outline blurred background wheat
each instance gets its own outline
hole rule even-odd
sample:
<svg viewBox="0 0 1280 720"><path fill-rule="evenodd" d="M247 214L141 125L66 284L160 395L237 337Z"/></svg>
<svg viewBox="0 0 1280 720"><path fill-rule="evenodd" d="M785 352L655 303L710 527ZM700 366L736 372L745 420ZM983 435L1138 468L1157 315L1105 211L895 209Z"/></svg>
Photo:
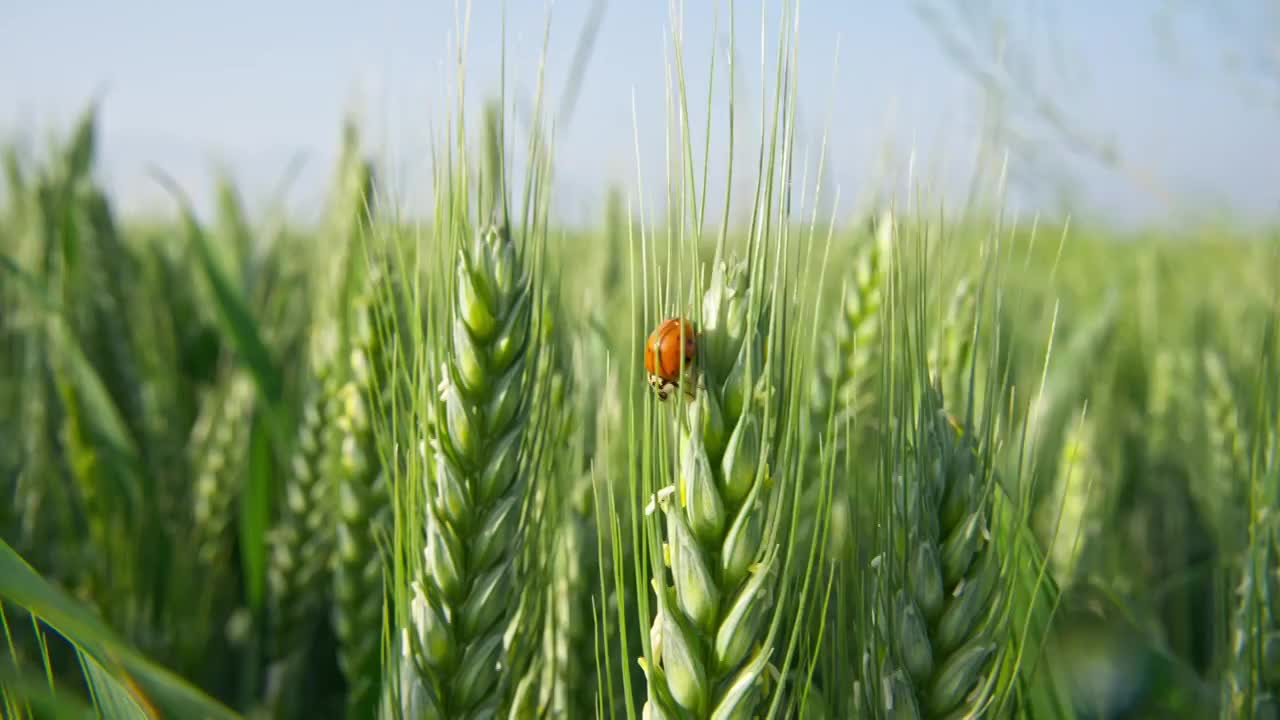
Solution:
<svg viewBox="0 0 1280 720"><path fill-rule="evenodd" d="M269 718L1280 718L1280 366L1280 134L1280 5L921 3L862 7L812 3L625 5L583 1L546 8L372 3L357 16L297 7L44 6L0 11L0 128L6 135L0 231L0 717ZM645 338L670 316L697 329L684 391L661 401L645 377Z"/></svg>

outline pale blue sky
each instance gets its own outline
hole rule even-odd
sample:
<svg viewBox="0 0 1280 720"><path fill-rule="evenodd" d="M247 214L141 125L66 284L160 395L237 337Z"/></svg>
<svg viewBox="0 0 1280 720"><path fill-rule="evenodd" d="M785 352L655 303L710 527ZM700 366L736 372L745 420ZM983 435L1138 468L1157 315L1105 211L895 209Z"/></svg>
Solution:
<svg viewBox="0 0 1280 720"><path fill-rule="evenodd" d="M315 207L332 165L344 110L360 107L371 141L394 160L405 202L422 204L431 126L447 117L445 64L454 21L453 0L219 2L0 0L0 136L9 139L64 128L92 97L102 97L102 171L128 210L168 209L168 200L145 170L159 165L197 196L208 196L212 168L227 165L259 206L298 152L307 160L288 200L298 211ZM1127 170L1113 173L1074 156L1035 118L1019 121L1051 168L1067 167L1080 184L1075 211L1130 221L1168 217L1173 213L1231 210L1255 219L1280 216L1280 77L1229 71L1223 58L1252 69L1250 52L1278 41L1276 3L1226 1L1227 14L1212 20L1171 0L987 2L972 7L1019 8L1009 20L1014 51L1033 54L1012 60L1018 68L1033 68L1037 91L1056 100L1076 129L1114 144ZM983 114L982 95L970 77L957 71L910 2L804 0L801 11L800 143L807 147L819 137L830 108L828 182L841 187L841 208L860 201L888 147L887 171L903 176L914 146L916 179L927 176L952 198L960 198L970 176ZM642 165L648 190L662 182L665 34L669 27L668 3L612 0L606 8L575 111L556 138L560 212L576 218L596 204L607 181L634 183L637 169L631 98L638 108ZM548 6L552 9L547 90L553 108L563 95L572 54L592 0L507 1L509 85L516 99L531 94ZM738 2L740 143L758 133L760 30L759 2ZM474 1L467 80L474 96L496 90L501 2ZM692 93L705 92L706 65L712 46L712 0L687 1L684 15ZM1054 207L1049 194L1023 191L1010 201L1021 208ZM1010 172L1017 181L1043 177L1044 170L1015 158ZM718 48L723 58L727 19L723 11ZM839 75L831 82L837 37L840 43ZM933 0L926 5L955 7L965 0Z"/></svg>

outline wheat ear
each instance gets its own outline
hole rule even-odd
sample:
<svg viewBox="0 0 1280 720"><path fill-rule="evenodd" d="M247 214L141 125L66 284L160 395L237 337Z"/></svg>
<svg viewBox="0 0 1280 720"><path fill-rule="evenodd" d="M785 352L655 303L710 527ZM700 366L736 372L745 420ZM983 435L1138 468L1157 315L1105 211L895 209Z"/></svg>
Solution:
<svg viewBox="0 0 1280 720"><path fill-rule="evenodd" d="M768 626L774 607L781 556L767 541L773 482L766 462L768 421L766 402L764 310L751 304L745 275L718 265L704 298L703 329L699 336L700 384L687 423L682 423L681 458L677 486L658 493L655 507L665 516L666 550L671 586L660 576L652 579L658 602L651 632L651 655L641 663L648 677L649 696L644 711L647 718L696 718L746 717L757 711L773 648Z"/></svg>
<svg viewBox="0 0 1280 720"><path fill-rule="evenodd" d="M270 654L273 660L286 661L282 667L290 676L283 679L293 688L298 661L306 657L314 627L330 597L329 561L333 551L334 537L330 511L332 486L327 473L334 468L335 454L342 439L333 415L338 408L334 399L339 393L337 342L335 327L331 324L319 330L314 338L300 421L284 479L278 520L269 534L268 580L270 616Z"/></svg>
<svg viewBox="0 0 1280 720"><path fill-rule="evenodd" d="M225 568L229 561L235 509L242 487L247 449L249 417L253 410L254 388L252 378L245 372L233 370L206 397L192 431L191 456L195 475L194 492L194 511L195 547L197 558L203 567L215 570Z"/></svg>
<svg viewBox="0 0 1280 720"><path fill-rule="evenodd" d="M450 305L448 355L439 385L439 404L430 449L433 465L426 487L426 544L422 577L413 585L411 651L418 670L420 713L430 717L461 718L491 717L503 703L511 681L503 669L504 634L516 608L515 562L521 530L521 504L527 484L525 468L527 397L532 291L515 246L505 227L491 226L480 232L471 246L458 249L456 285Z"/></svg>
<svg viewBox="0 0 1280 720"><path fill-rule="evenodd" d="M1202 512L1213 527L1218 540L1228 552L1238 552L1243 549L1245 538L1244 528L1248 526L1247 500L1245 491L1249 452L1238 406L1225 363L1219 354L1206 351L1202 357L1207 393L1204 418L1208 448L1208 464L1203 482L1192 484L1193 494Z"/></svg>
<svg viewBox="0 0 1280 720"><path fill-rule="evenodd" d="M339 647L339 663L347 683L347 717L370 717L376 704L381 680L381 638L384 589L384 560L378 546L379 537L390 529L391 513L389 480L378 443L379 428L387 421L394 389L396 340L390 333L384 297L396 298L394 287L386 297L379 294L388 291L379 284L392 282L381 264L375 264L356 298L351 332L350 377L335 397L334 421L341 435L336 467L333 501L336 530L333 575L334 600L332 620Z"/></svg>
<svg viewBox="0 0 1280 720"><path fill-rule="evenodd" d="M878 557L873 606L876 648L864 657L864 684L870 696L869 705L884 716L937 718L981 715L991 695L993 664L1003 639L1000 628L1004 591L1001 586L1002 560L989 534L993 497L973 441L943 409L941 392L933 387L923 395L913 441L906 450L904 463L892 475L892 521L882 524L883 553Z"/></svg>

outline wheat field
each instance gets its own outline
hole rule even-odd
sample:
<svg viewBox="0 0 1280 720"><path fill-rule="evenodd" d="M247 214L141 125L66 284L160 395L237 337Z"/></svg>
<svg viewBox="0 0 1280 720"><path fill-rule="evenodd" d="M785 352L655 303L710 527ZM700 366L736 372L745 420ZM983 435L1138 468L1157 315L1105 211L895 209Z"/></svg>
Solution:
<svg viewBox="0 0 1280 720"><path fill-rule="evenodd" d="M356 122L334 129L342 148L320 224L254 217L232 182L220 184L207 218L172 181L173 217L145 222L122 215L95 172L100 122L92 108L44 155L7 151L0 230L0 716L143 718L1280 718L1280 367L1280 232L1206 225L1152 234L1052 218L1014 219L994 203L944 215L920 197L888 199L857 211L831 210L794 143L797 35L782 23L759 136L713 127L729 152L694 146L686 108L707 101L683 83L680 42L673 42L670 161L660 212L618 188L591 229L572 229L555 217L554 123L509 126L510 99L496 93L479 114L456 107L437 132L431 218L406 220ZM643 360L650 333L671 316L690 322L694 350L670 398L658 398ZM705 179L738 143L758 154L745 202Z"/></svg>

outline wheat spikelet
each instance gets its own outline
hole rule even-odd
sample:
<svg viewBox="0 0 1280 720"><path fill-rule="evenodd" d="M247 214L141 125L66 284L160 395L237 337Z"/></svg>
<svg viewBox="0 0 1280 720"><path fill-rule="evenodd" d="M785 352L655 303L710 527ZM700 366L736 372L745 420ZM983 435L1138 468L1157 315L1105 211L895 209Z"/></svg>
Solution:
<svg viewBox="0 0 1280 720"><path fill-rule="evenodd" d="M869 707L877 716L935 718L980 714L991 693L990 681L1003 637L999 624L1004 593L1000 586L1001 560L988 530L994 508L974 444L944 410L940 391L932 387L922 400L913 445L892 478L892 521L882 523L881 540L885 552L878 557L870 604L875 636L872 650L864 656L864 686Z"/></svg>
<svg viewBox="0 0 1280 720"><path fill-rule="evenodd" d="M765 544L773 486L767 461L769 392L765 355L764 308L753 308L745 275L737 268L731 271L722 264L716 267L704 298L702 330L699 335L700 385L686 424L682 424L681 457L677 486L659 492L653 507L665 516L666 555L671 585L663 578L652 578L658 609L651 629L652 653L643 662L649 689L645 717L738 717L753 714L762 693L762 683L773 650L767 627L773 611L780 560L778 549Z"/></svg>
<svg viewBox="0 0 1280 720"><path fill-rule="evenodd" d="M1243 530L1248 524L1245 482L1249 454L1238 408L1226 368L1220 356L1212 352L1205 352L1202 357L1207 396L1204 407L1205 415L1204 419L1209 453L1207 474L1203 481L1192 484L1193 494L1207 521L1214 527L1218 539L1226 548L1238 551L1243 543Z"/></svg>
<svg viewBox="0 0 1280 720"><path fill-rule="evenodd" d="M1248 537L1241 554L1229 630L1228 661L1223 685L1222 718L1280 718L1280 516L1276 515L1277 500L1280 496L1280 458L1275 454L1280 446L1280 419L1268 412L1257 417L1262 432L1255 436L1256 452L1246 458L1251 460L1243 477L1247 481Z"/></svg>
<svg viewBox="0 0 1280 720"><path fill-rule="evenodd" d="M1096 430L1091 417L1083 416L1079 421L1069 426L1065 437L1053 486L1041 509L1041 536L1052 540L1048 561L1055 578L1064 587L1069 586L1076 578L1081 559L1101 532L1105 510L1102 495L1108 487L1100 467L1096 445Z"/></svg>
<svg viewBox="0 0 1280 720"><path fill-rule="evenodd" d="M335 451L342 438L336 430L334 397L338 395L337 340L333 327L329 325L316 338L301 417L283 484L279 518L269 534L268 580L270 619L271 659L281 661L279 682L273 690L278 693L292 688L297 680L295 675L310 646L311 634L321 611L329 599L329 565L334 538L331 516L333 486L328 475L334 467Z"/></svg>
<svg viewBox="0 0 1280 720"><path fill-rule="evenodd" d="M855 420L857 425L871 417L873 382L882 329L881 306L893 239L893 215L886 211L873 223L871 242L862 249L855 262L853 279L844 292L839 314L832 331L823 339L809 396L809 411L814 446L806 454L809 465L805 476L811 480L802 491L797 548L808 549L815 533L822 486L816 479L822 476L821 458L832 453L839 455L848 449ZM836 517L847 518L848 488L838 485L830 502ZM830 544L838 553L849 541L847 522L833 523Z"/></svg>
<svg viewBox="0 0 1280 720"><path fill-rule="evenodd" d="M1222 476L1237 477L1242 474L1247 465L1248 453L1233 390L1222 358L1216 353L1206 352L1203 357L1205 375L1209 391L1209 400L1206 404L1206 418L1212 452L1213 469Z"/></svg>
<svg viewBox="0 0 1280 720"><path fill-rule="evenodd" d="M334 603L331 617L339 647L339 663L347 682L347 716L353 718L370 717L376 704L380 680L383 591L383 560L377 545L378 536L389 529L391 518L389 483L378 444L377 428L384 422L392 396L395 340L386 329L381 284L392 282L380 265L374 265L355 301L356 311L353 316L350 376L334 398L338 406L331 412L341 437L337 454L333 502L336 525L333 575ZM390 294L395 312L396 290L393 285Z"/></svg>
<svg viewBox="0 0 1280 720"><path fill-rule="evenodd" d="M1182 440L1183 435L1179 426L1178 389L1185 380L1185 375L1179 371L1182 365L1177 354L1171 348L1159 347L1154 354L1147 395L1148 401L1147 410L1151 431L1148 435L1153 451L1158 454L1163 454Z"/></svg>
<svg viewBox="0 0 1280 720"><path fill-rule="evenodd" d="M590 715L593 711L591 699L596 689L593 622L591 603L592 581L597 571L590 503L591 491L589 483L581 483L574 489L553 547L552 568L542 683L544 690L542 705L551 717L568 718Z"/></svg>
<svg viewBox="0 0 1280 720"><path fill-rule="evenodd" d="M834 404L837 428L850 417L869 408L871 401L869 394L874 360L879 349L882 326L880 310L893 237L893 215L886 211L873 224L871 242L864 247L856 259L852 281L843 293L838 321L819 351L820 363L817 367L810 399L811 413L825 420Z"/></svg>
<svg viewBox="0 0 1280 720"><path fill-rule="evenodd" d="M489 226L479 233L471 246L458 248L456 285L450 306L448 355L439 385L439 404L429 449L433 466L427 482L426 544L422 575L413 585L411 651L418 673L418 714L432 717L465 718L492 716L505 701L512 681L504 667L504 634L517 609L516 558L522 531L521 504L527 487L528 411L532 290L514 243L503 226Z"/></svg>
<svg viewBox="0 0 1280 720"><path fill-rule="evenodd" d="M965 277L956 286L930 355L929 366L944 395L954 405L956 412L963 413L969 389L969 377L966 371L977 363L971 363L974 347L973 334L977 299L972 283Z"/></svg>
<svg viewBox="0 0 1280 720"><path fill-rule="evenodd" d="M1255 527L1254 538L1247 549L1236 593L1236 602L1231 620L1230 663L1226 677L1222 718L1280 718L1280 583L1280 550L1273 517Z"/></svg>
<svg viewBox="0 0 1280 720"><path fill-rule="evenodd" d="M832 454L840 455L848 450L854 418L861 422L870 417L875 360L879 351L882 328L881 306L893 239L893 215L886 211L873 223L871 242L862 249L855 262L852 281L843 293L840 311L832 330L822 341L808 399L811 435L806 476L809 480L801 492L797 548L807 552L816 531L822 492L822 459ZM841 520L832 523L832 535L829 544L838 554L848 544L848 487L837 486L830 501L832 516Z"/></svg>
<svg viewBox="0 0 1280 720"><path fill-rule="evenodd" d="M249 419L253 411L254 387L251 377L239 369L233 371L207 395L192 431L192 466L194 470L194 521L196 557L203 567L218 572L224 570L228 563L235 508L244 482L248 437Z"/></svg>
<svg viewBox="0 0 1280 720"><path fill-rule="evenodd" d="M509 717L576 717L593 713L591 693L596 687L590 581L597 570L590 479L581 470L591 457L587 452L585 426L596 411L588 394L580 394L578 403L570 402L574 385L567 377L584 378L594 369L576 362L572 368L561 361L567 354L550 331L554 324L544 312L542 354L547 361L536 366L537 387L547 387L545 409L548 415L549 437L559 441L543 453L545 465L537 469L537 476L560 480L548 502L536 501L552 521L540 526L545 538L526 537L525 546L545 548L524 572L521 604L508 635L512 648L511 670L519 674ZM541 611L541 642L536 648L528 645L535 639L527 627L516 632L516 624L534 625L532 614ZM583 374L574 375L573 367Z"/></svg>

